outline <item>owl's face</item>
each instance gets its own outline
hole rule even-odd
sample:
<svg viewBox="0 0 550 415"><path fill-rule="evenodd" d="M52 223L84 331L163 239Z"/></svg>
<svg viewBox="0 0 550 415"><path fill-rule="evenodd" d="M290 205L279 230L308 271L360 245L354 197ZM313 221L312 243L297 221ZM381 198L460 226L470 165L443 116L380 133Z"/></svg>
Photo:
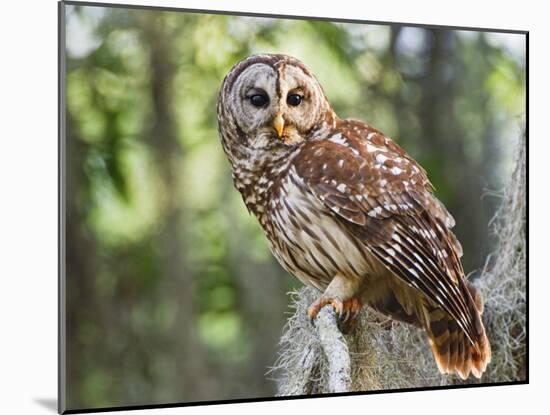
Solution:
<svg viewBox="0 0 550 415"><path fill-rule="evenodd" d="M258 149L283 145L292 146L307 139L313 130L321 121L330 107L317 80L301 62L283 55L257 55L242 61L234 67L224 82L221 99L224 108L243 134L247 147Z"/></svg>

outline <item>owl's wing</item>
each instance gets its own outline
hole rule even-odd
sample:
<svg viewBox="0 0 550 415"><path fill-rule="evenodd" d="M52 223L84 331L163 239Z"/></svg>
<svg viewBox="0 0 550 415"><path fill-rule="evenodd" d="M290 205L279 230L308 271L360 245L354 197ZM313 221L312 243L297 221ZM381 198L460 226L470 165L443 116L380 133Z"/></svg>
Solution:
<svg viewBox="0 0 550 415"><path fill-rule="evenodd" d="M460 245L450 230L455 222L445 208L432 194L433 189L426 176L425 171L396 144L376 131L364 137L351 128L333 136L328 140L310 142L305 145L294 161L296 172L309 190L390 270L409 285L419 290L453 317L474 345L484 332L482 324L464 280L464 272L460 261L461 249Z"/></svg>

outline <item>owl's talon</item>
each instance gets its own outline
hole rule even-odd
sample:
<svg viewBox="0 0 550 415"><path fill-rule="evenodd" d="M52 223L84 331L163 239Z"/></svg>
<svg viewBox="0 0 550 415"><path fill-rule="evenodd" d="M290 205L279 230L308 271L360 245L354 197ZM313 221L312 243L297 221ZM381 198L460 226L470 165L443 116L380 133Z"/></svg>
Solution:
<svg viewBox="0 0 550 415"><path fill-rule="evenodd" d="M337 299L329 298L322 296L314 302L308 309L308 315L311 321L315 320L320 310L326 305L331 304L334 310L339 317L343 309L343 304L341 300Z"/></svg>
<svg viewBox="0 0 550 415"><path fill-rule="evenodd" d="M350 317L350 313L351 312L347 311L340 316L340 320L339 318L341 324L346 324Z"/></svg>
<svg viewBox="0 0 550 415"><path fill-rule="evenodd" d="M339 316L340 318L340 323L344 324L348 323L347 322L350 318L352 313L350 308L346 308L343 313Z"/></svg>
<svg viewBox="0 0 550 415"><path fill-rule="evenodd" d="M337 298L328 298L322 296L312 304L308 309L308 315L312 323L315 320L320 310L326 305L331 304L334 310L341 326L346 327L350 325L355 320L361 309L361 304L359 300L355 298L353 298L343 301Z"/></svg>

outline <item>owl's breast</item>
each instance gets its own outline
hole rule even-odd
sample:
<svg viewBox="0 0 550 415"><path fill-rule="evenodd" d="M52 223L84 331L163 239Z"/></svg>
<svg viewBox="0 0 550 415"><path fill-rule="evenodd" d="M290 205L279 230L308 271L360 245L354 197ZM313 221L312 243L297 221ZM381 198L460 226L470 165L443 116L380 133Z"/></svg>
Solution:
<svg viewBox="0 0 550 415"><path fill-rule="evenodd" d="M377 266L368 258L372 257L364 245L354 237L310 191L297 174L295 169L291 167L288 172L273 189L265 214L260 219L274 255L285 269L307 284L323 290L337 273L352 277L363 278Z"/></svg>
<svg viewBox="0 0 550 415"><path fill-rule="evenodd" d="M284 151L258 151L247 153L247 156L237 160L233 160L232 171L233 179L235 186L239 191L248 210L256 216L264 227L266 220L266 211L274 189L280 182L282 177L286 176L290 164L295 155L299 152L299 149L291 149L285 148Z"/></svg>

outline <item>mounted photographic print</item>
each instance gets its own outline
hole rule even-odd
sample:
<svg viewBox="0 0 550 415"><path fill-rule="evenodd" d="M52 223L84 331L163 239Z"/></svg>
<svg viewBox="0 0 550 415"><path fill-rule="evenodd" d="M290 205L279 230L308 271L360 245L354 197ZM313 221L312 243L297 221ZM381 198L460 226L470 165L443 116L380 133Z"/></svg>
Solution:
<svg viewBox="0 0 550 415"><path fill-rule="evenodd" d="M390 391L528 383L527 362L527 90L528 32L290 16L278 16L66 1L59 4L60 63L60 412L159 407Z"/></svg>

